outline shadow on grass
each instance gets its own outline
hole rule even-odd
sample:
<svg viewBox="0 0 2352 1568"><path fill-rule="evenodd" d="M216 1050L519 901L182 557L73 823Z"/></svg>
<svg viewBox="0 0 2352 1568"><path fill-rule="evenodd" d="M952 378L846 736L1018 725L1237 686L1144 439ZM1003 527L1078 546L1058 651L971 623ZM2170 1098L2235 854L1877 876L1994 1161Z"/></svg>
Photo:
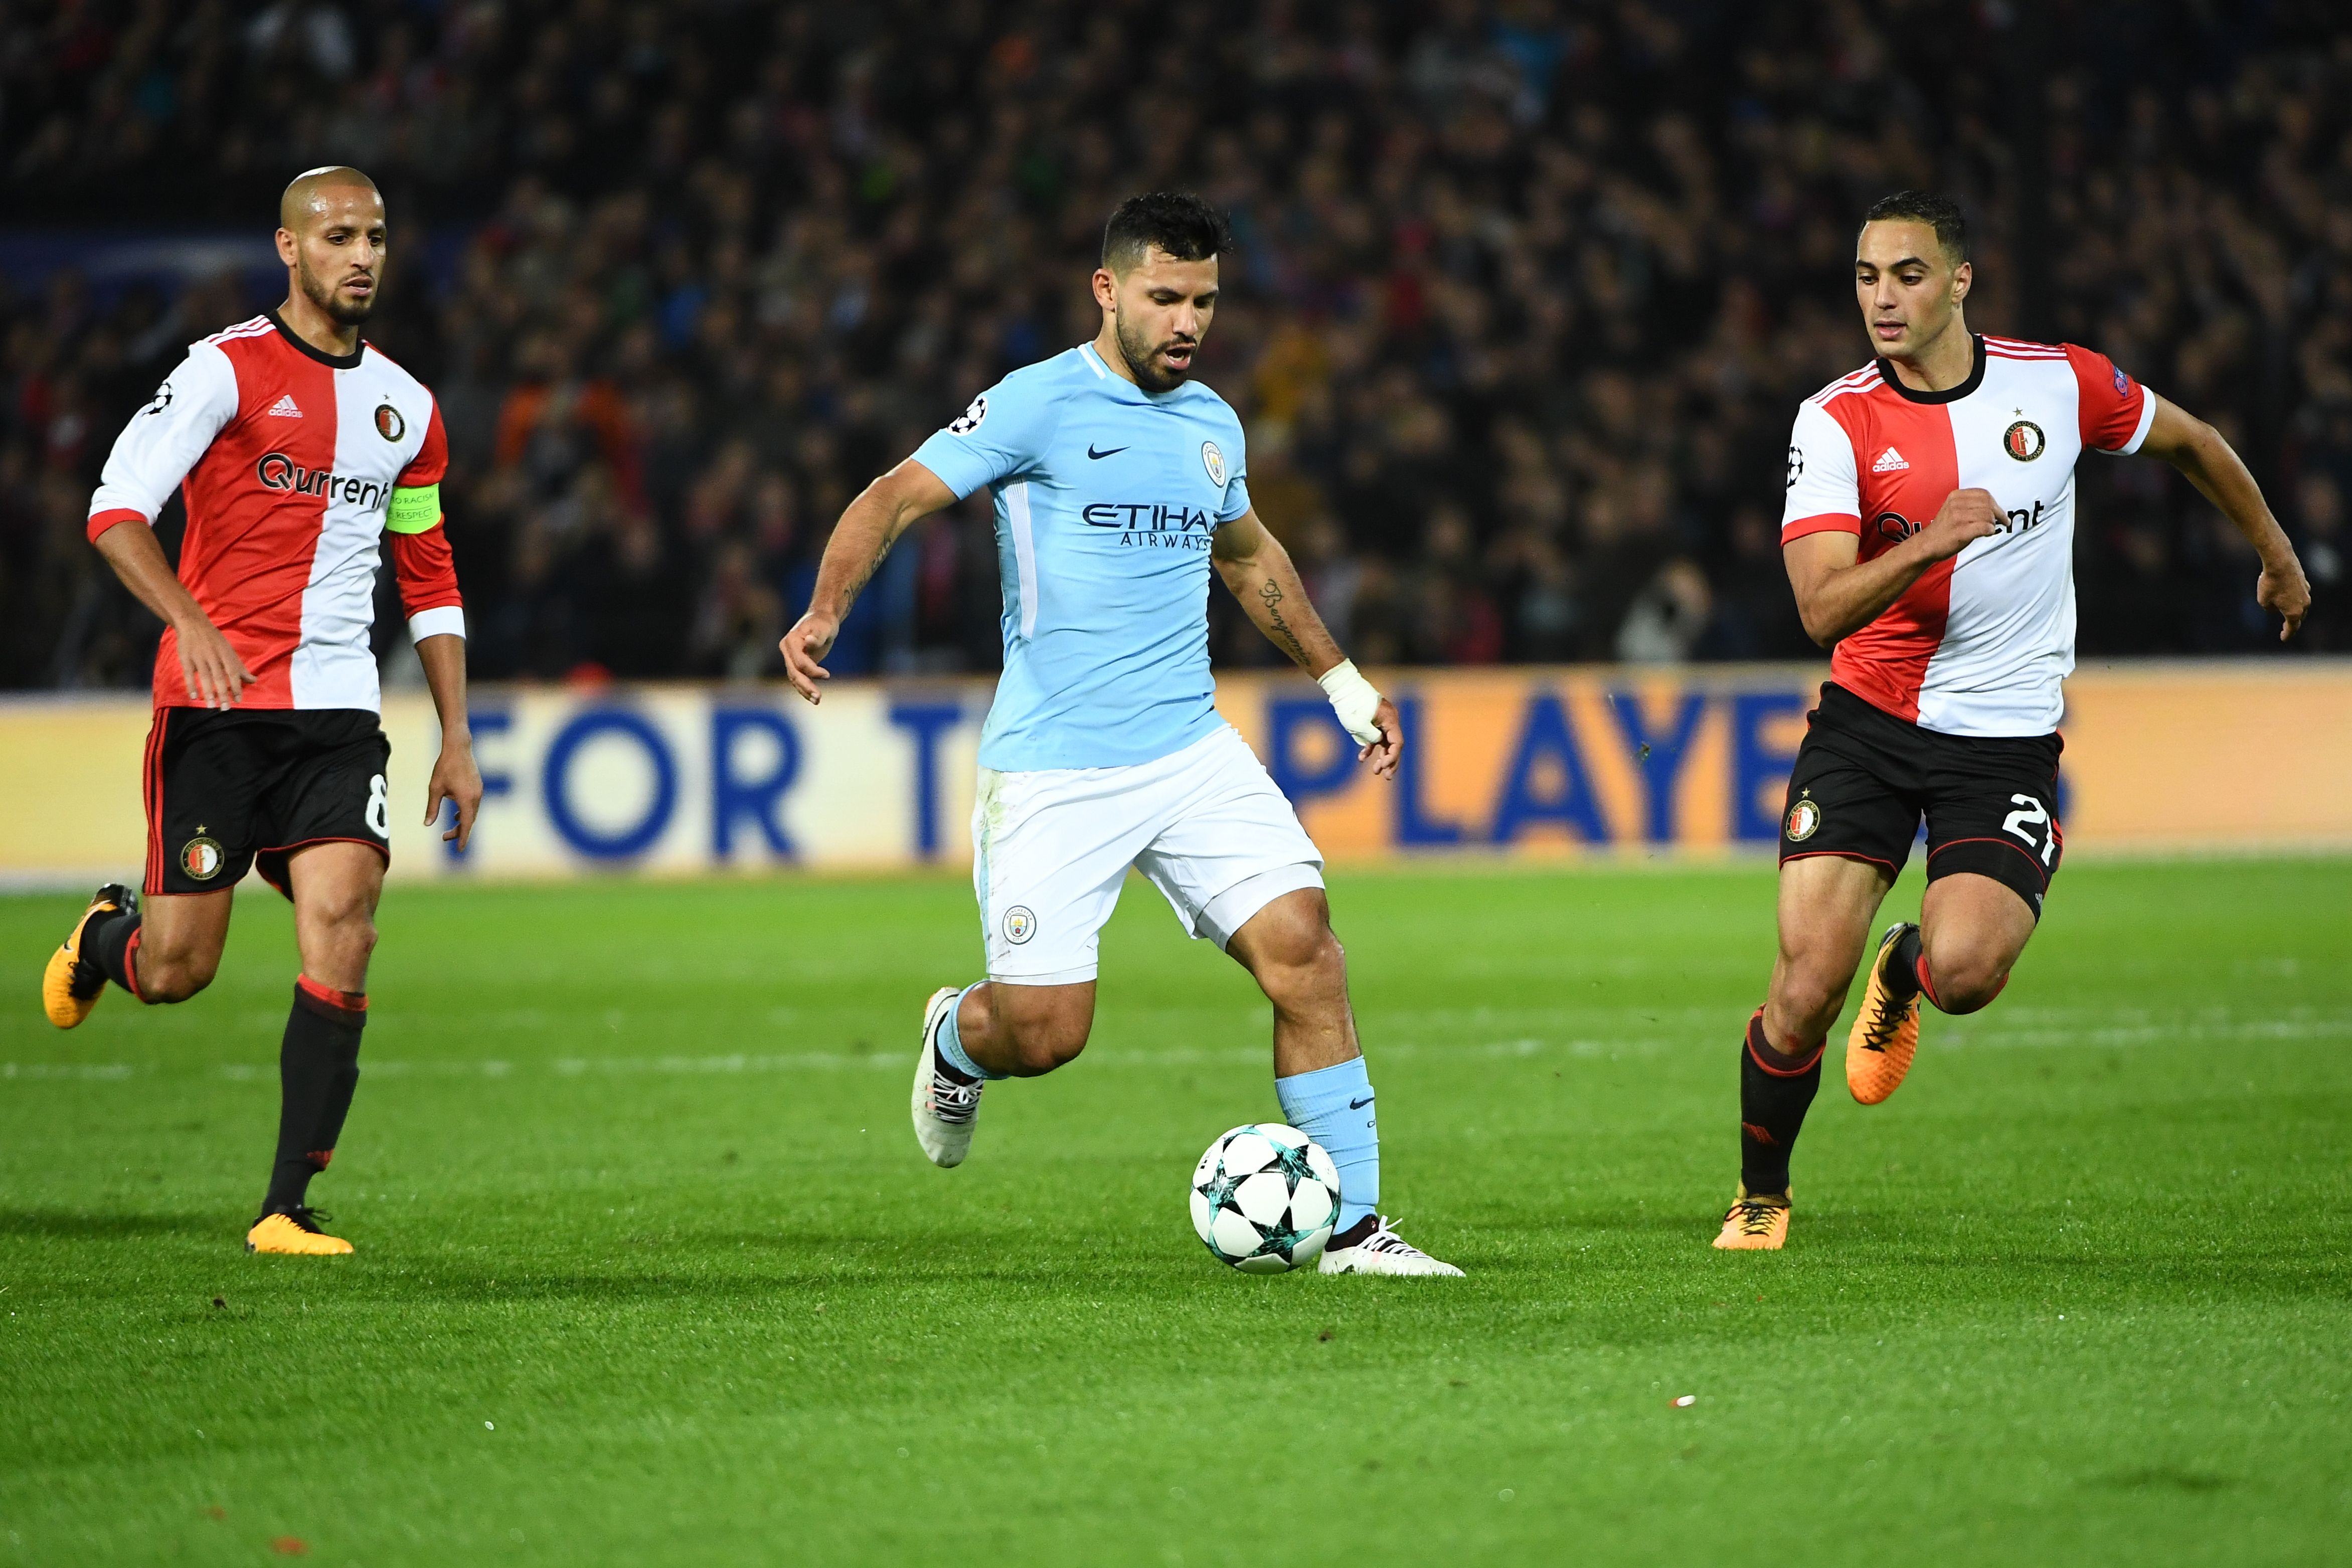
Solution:
<svg viewBox="0 0 2352 1568"><path fill-rule="evenodd" d="M49 1208L0 1208L0 1237L74 1240L121 1239L163 1236L218 1236L223 1229L219 1216L142 1213L94 1213Z"/></svg>
<svg viewBox="0 0 2352 1568"><path fill-rule="evenodd" d="M2147 1466L2085 1478L2084 1485L2108 1490L2137 1491L2164 1490L2191 1493L2210 1493L2230 1490L2245 1484L2241 1479L2171 1466Z"/></svg>

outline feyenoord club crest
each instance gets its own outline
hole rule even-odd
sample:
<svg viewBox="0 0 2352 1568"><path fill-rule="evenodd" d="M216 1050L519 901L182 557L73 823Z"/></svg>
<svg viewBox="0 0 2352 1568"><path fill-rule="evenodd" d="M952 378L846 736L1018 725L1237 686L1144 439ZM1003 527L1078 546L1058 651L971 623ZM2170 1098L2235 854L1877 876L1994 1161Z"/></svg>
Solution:
<svg viewBox="0 0 2352 1568"><path fill-rule="evenodd" d="M1025 906L1015 905L1006 911L1002 923L1003 933L1008 941L1015 945L1024 944L1034 935L1035 922L1033 912Z"/></svg>
<svg viewBox="0 0 2352 1568"><path fill-rule="evenodd" d="M373 416L375 427L381 436L388 442L398 443L404 434L404 422L399 412L388 402L377 407Z"/></svg>
<svg viewBox="0 0 2352 1568"><path fill-rule="evenodd" d="M1227 478L1225 462L1221 450L1214 442L1204 442L1202 450L1202 457L1206 470L1213 483L1221 488L1225 486Z"/></svg>
<svg viewBox="0 0 2352 1568"><path fill-rule="evenodd" d="M1783 836L1791 842L1801 842L1809 839L1818 829L1822 820L1822 808L1808 796L1802 797L1790 807L1784 821Z"/></svg>
<svg viewBox="0 0 2352 1568"><path fill-rule="evenodd" d="M194 880L207 881L219 873L225 863L226 857L224 849L216 840L201 832L184 846L179 858L184 873Z"/></svg>
<svg viewBox="0 0 2352 1568"><path fill-rule="evenodd" d="M2010 456L2021 462L2029 462L2038 458L2045 448L2044 432L2032 421L2020 419L2009 426L2004 436L2004 447Z"/></svg>

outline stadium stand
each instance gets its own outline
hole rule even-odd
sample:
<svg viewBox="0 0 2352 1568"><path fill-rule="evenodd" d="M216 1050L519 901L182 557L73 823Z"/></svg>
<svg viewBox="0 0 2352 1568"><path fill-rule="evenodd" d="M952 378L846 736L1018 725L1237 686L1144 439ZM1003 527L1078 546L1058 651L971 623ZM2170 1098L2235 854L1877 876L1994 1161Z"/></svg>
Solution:
<svg viewBox="0 0 2352 1568"><path fill-rule="evenodd" d="M108 444L189 342L278 297L264 237L280 185L304 166L351 161L378 178L392 206L397 270L371 338L437 389L452 440L448 503L479 678L766 674L828 526L851 494L1004 371L1093 332L1085 280L1108 209L1134 189L1186 184L1230 208L1242 243L1201 372L1243 412L1255 500L1303 561L1324 613L1363 663L1809 656L1777 556L1782 453L1795 401L1863 359L1844 266L1858 211L1890 188L1931 184L1961 197L1978 228L1978 328L2089 342L2239 443L2303 551L2320 597L2303 647L2352 648L2344 597L2352 465L2352 24L2335 5L1810 1L1385 5L877 2L862 5L428 0L383 5L93 3L9 6L0 44L0 686L86 688L143 684L154 630L84 544L80 519ZM2078 574L2084 655L2243 652L2272 646L2251 597L2255 566L2225 522L2158 464L2091 468ZM984 505L924 523L896 551L832 662L839 673L992 669L998 589ZM1233 664L1276 656L1223 606L1214 647Z"/></svg>

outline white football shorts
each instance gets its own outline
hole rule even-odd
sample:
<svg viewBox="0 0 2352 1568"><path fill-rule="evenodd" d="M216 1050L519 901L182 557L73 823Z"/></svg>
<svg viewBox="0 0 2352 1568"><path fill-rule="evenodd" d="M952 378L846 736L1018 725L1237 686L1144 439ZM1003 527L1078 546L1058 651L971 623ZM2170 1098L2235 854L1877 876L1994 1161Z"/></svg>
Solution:
<svg viewBox="0 0 2352 1568"><path fill-rule="evenodd" d="M1227 726L1164 758L1132 766L1003 772L981 768L973 820L974 874L991 980L1024 985L1072 984L1097 977L1098 932L1112 913L1129 867L1137 868L1166 897L1189 935L1224 946L1247 920L1286 892L1323 886L1320 855L1286 799L1237 731Z"/></svg>

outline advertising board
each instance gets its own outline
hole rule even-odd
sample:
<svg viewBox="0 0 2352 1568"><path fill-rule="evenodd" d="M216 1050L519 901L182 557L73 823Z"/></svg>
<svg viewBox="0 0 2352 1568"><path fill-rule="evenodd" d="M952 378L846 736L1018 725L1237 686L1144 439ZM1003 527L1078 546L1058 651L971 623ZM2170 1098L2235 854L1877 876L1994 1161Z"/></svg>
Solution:
<svg viewBox="0 0 2352 1568"><path fill-rule="evenodd" d="M968 866L974 768L989 682L841 683L814 709L779 685L478 689L471 716L488 794L472 847L461 854L420 820L438 728L421 693L387 696L394 876L474 879ZM1298 677L1231 674L1220 680L1220 709L1251 743L1334 862L1462 854L1529 859L1769 852L1787 774L1823 672L1811 665L1645 670L1599 667L1373 672L1402 709L1410 745L1395 780L1370 778L1317 688ZM2315 661L2087 666L2069 682L2061 806L2070 852L2352 846L2352 662ZM139 774L150 714L142 697L0 701L0 878L16 884L80 885L134 871L145 855Z"/></svg>

